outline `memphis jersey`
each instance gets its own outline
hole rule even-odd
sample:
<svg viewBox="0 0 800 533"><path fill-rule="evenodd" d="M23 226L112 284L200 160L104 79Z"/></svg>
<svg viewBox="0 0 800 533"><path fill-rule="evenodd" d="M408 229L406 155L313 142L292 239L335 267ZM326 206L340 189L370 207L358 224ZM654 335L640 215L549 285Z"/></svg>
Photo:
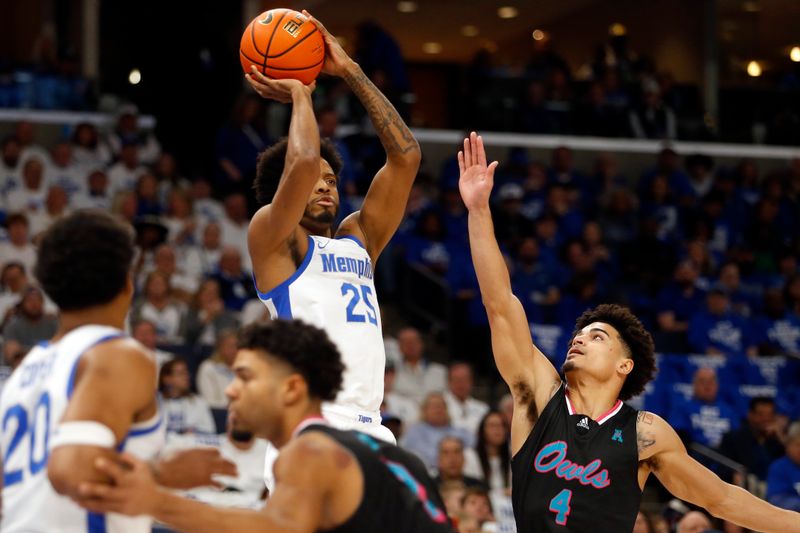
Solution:
<svg viewBox="0 0 800 533"><path fill-rule="evenodd" d="M3 390L0 399L0 419L2 423L2 437L0 447L3 459L2 521L0 527L3 533L48 533L56 531L63 533L93 532L118 533L150 533L151 519L144 517L131 518L113 514L94 514L82 509L70 499L55 493L47 476L47 463L50 451L49 440L56 432L72 394L76 369L83 353L101 343L122 337L124 333L115 328L89 325L75 329L53 344L43 343L32 349L12 375ZM119 448L146 460L155 457L164 444L165 434L161 416L157 413L153 420L133 425Z"/></svg>
<svg viewBox="0 0 800 533"><path fill-rule="evenodd" d="M267 307L272 318L301 319L324 330L340 351L345 368L342 389L335 401L336 405L373 413L377 416L383 396L383 383L385 356L380 315L373 278L374 274L371 259L362 244L354 236L334 239L318 236L308 236L308 252L294 274L282 283L267 293L259 293L259 297Z"/></svg>
<svg viewBox="0 0 800 533"><path fill-rule="evenodd" d="M638 483L638 452L636 434L637 411L618 400L612 409L596 421L573 410L563 384L544 409L525 443L512 460L512 500L518 533L545 532L615 532L632 531L641 500L641 490Z"/></svg>

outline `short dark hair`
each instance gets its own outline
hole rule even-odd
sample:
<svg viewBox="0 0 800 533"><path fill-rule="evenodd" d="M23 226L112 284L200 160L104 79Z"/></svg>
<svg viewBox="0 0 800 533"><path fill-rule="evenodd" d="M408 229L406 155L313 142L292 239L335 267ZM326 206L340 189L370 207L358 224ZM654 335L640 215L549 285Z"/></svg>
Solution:
<svg viewBox="0 0 800 533"><path fill-rule="evenodd" d="M289 320L277 319L263 324L252 324L241 329L239 333L238 342L239 349L248 349L262 351L269 357L277 359L286 364L303 377L307 384L310 397L326 401L334 400L342 385L344 368L339 351L323 330L299 320Z"/></svg>
<svg viewBox="0 0 800 533"><path fill-rule="evenodd" d="M12 213L6 218L5 222L5 226L9 229L12 225L20 223L23 224L27 227L29 227L29 221L26 215L22 213Z"/></svg>
<svg viewBox="0 0 800 533"><path fill-rule="evenodd" d="M758 396L750 399L748 407L749 412L753 412L760 405L768 405L774 407L776 404L774 399L770 397L764 396Z"/></svg>
<svg viewBox="0 0 800 533"><path fill-rule="evenodd" d="M276 191L285 167L285 162L288 145L288 138L284 137L259 155L256 173L253 186L258 204L265 205L271 202ZM343 164L341 157L333 144L329 139L323 138L320 142L320 156L329 163L333 171L334 175L338 176L341 171Z"/></svg>
<svg viewBox="0 0 800 533"><path fill-rule="evenodd" d="M602 304L584 312L578 319L573 333L573 337L581 330L588 325L595 322L601 322L609 324L617 330L625 347L629 353L629 357L634 361L634 368L626 378L619 395L619 399L625 401L641 393L644 389L646 384L653 379L656 368L654 350L654 343L651 335L631 312L628 308L614 304Z"/></svg>
<svg viewBox="0 0 800 533"><path fill-rule="evenodd" d="M79 310L110 302L125 288L129 276L134 255L134 238L132 229L106 212L98 210L79 210L65 217L45 231L39 247L34 272L44 291L62 311Z"/></svg>

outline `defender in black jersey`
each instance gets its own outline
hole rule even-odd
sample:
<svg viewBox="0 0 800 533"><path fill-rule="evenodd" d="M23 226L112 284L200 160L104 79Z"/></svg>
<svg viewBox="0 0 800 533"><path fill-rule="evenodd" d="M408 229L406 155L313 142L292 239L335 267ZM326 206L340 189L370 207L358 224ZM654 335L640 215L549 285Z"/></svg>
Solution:
<svg viewBox="0 0 800 533"><path fill-rule="evenodd" d="M338 351L322 330L298 321L276 320L266 324L246 327L240 332L238 353L234 366L236 377L226 392L231 400L230 409L236 431L250 431L271 441L282 452L274 467L276 487L262 511L214 508L157 488L147 465L132 456L123 456L125 466L102 462L97 467L114 481L114 486L88 484L82 488L83 506L94 512L112 512L132 515L147 514L181 531L204 533L234 532L241 533L253 531L291 533L322 531L340 533L454 533L435 485L420 460L406 451L358 432L337 430L327 426L320 413L321 402L333 400L341 386L344 368Z"/></svg>
<svg viewBox="0 0 800 533"><path fill-rule="evenodd" d="M617 532L632 531L646 478L652 473L676 496L703 507L716 516L754 530L769 532L800 532L800 514L776 508L738 487L727 484L689 456L674 430L662 418L647 412L638 412L621 403L641 392L654 373L654 348L651 336L626 308L605 304L584 313L578 320L564 366L565 383L553 366L531 341L529 325L520 302L512 293L507 268L495 238L489 203L497 161L488 165L482 139L473 132L464 142L464 150L458 154L461 194L469 213L469 232L471 252L491 330L493 353L499 371L510 388L514 401L511 433L512 457L512 497L518 532Z"/></svg>

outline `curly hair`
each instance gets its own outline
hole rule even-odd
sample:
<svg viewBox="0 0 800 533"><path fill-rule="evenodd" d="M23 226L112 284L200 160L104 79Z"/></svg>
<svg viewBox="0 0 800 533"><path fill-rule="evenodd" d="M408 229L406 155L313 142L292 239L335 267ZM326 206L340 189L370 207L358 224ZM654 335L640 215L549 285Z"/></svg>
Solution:
<svg viewBox="0 0 800 533"><path fill-rule="evenodd" d="M305 379L311 397L325 401L334 400L342 385L344 368L339 351L323 330L298 320L289 320L277 319L263 324L252 324L241 329L239 333L238 342L239 349L247 349L265 352L267 356L275 358L287 364Z"/></svg>
<svg viewBox="0 0 800 533"><path fill-rule="evenodd" d="M656 368L654 350L654 343L651 335L637 318L625 307L613 304L600 304L596 308L587 310L578 318L572 338L581 330L588 325L595 322L602 322L610 325L618 331L629 357L634 363L633 369L625 380L618 398L625 401L641 393L644 389L646 384L653 379Z"/></svg>
<svg viewBox="0 0 800 533"><path fill-rule="evenodd" d="M134 255L134 235L131 227L121 222L108 213L98 210L79 210L65 217L45 231L39 247L34 273L44 291L62 311L79 310L108 303L123 291L129 277Z"/></svg>
<svg viewBox="0 0 800 533"><path fill-rule="evenodd" d="M276 191L285 167L285 162L288 145L288 138L284 137L259 155L253 187L258 205L265 205L271 202ZM343 162L333 143L329 139L323 138L320 142L320 156L329 163L333 171L334 175L338 176L343 166Z"/></svg>

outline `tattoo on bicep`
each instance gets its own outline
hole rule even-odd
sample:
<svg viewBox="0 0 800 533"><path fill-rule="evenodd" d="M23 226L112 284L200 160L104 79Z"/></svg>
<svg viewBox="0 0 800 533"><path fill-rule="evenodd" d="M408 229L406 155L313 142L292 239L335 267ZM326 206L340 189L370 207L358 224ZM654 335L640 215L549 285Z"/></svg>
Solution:
<svg viewBox="0 0 800 533"><path fill-rule="evenodd" d="M645 450L650 447L654 445L656 441L653 434L648 432L642 431L637 431L637 449L640 454Z"/></svg>
<svg viewBox="0 0 800 533"><path fill-rule="evenodd" d="M637 415L637 423L644 423L648 425L652 425L653 419L653 415L646 411L639 411Z"/></svg>
<svg viewBox="0 0 800 533"><path fill-rule="evenodd" d="M345 74L344 78L363 104L375 126L378 134L388 152L398 152L404 154L419 148L410 131L391 103L375 86L363 72L359 70L358 72Z"/></svg>

